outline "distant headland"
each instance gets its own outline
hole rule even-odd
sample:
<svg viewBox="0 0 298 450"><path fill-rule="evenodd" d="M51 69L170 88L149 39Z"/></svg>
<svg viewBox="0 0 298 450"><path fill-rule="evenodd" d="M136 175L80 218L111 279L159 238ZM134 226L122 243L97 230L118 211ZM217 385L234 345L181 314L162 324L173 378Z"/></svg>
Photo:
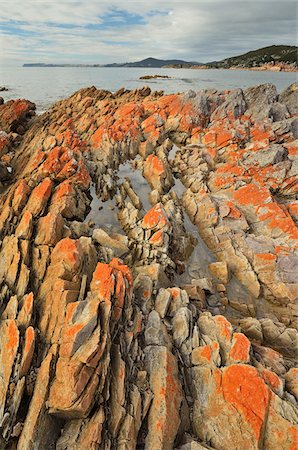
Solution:
<svg viewBox="0 0 298 450"><path fill-rule="evenodd" d="M22 67L79 67L93 67L124 68L122 67L133 68L181 68L204 69L231 69L254 70L289 71L298 71L298 46L276 45L272 46L266 47L248 52L244 54L232 57L226 58L222 60L205 63L173 59L164 60L151 57L139 61L133 62L102 64L72 64L32 63L25 63Z"/></svg>

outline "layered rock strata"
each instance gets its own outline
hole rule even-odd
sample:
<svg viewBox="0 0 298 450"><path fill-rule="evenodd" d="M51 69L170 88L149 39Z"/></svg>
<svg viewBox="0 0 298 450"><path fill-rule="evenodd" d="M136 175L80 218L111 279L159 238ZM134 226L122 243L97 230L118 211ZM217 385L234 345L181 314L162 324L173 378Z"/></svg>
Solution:
<svg viewBox="0 0 298 450"><path fill-rule="evenodd" d="M82 89L68 99L57 103L46 113L34 119L34 106L25 100L12 101L0 106L0 404L0 448L21 450L146 449L296 449L298 440L297 303L297 210L298 86L293 85L279 95L273 85L264 85L244 90L190 92L183 94L168 95L145 88L134 91L121 90L114 94L94 88Z"/></svg>

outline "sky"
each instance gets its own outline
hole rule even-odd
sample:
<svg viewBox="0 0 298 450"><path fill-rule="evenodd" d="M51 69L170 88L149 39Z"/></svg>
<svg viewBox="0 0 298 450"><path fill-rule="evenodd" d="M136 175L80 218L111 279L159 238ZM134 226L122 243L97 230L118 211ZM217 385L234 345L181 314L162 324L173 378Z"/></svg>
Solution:
<svg viewBox="0 0 298 450"><path fill-rule="evenodd" d="M297 45L297 14L298 2L290 0L239 0L235 1L223 0L162 1L156 0L125 1L87 0L74 1L70 0L0 0L0 64L19 65L30 62L103 64L114 62L136 61L148 57L154 57L164 59L181 59L189 61L206 62L218 60L270 45L276 44Z"/></svg>

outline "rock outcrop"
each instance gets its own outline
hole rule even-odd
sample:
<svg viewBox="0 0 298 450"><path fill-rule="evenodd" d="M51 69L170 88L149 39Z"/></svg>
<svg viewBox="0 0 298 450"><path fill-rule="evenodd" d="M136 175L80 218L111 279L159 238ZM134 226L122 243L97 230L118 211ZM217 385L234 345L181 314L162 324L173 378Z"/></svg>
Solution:
<svg viewBox="0 0 298 450"><path fill-rule="evenodd" d="M297 310L297 208L298 90L295 84L279 95L271 84L243 90L190 92L183 94L168 95L145 88L134 91L121 90L114 94L94 88L82 89L68 99L59 102L41 116L34 118L34 105L23 100L0 105L0 306L0 448L22 450L44 449L71 450L95 449L144 450L199 449L296 449L298 440Z"/></svg>

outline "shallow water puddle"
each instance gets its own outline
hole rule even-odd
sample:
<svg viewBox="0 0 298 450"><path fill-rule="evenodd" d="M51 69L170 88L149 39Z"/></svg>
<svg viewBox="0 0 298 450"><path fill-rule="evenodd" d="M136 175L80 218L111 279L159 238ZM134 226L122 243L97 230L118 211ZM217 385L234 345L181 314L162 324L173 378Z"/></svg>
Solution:
<svg viewBox="0 0 298 450"><path fill-rule="evenodd" d="M120 231L121 227L118 220L117 215L118 210L114 199L109 200L104 202L99 198L97 197L95 187L93 184L90 189L90 193L92 197L92 201L90 205L91 210L85 219L85 222L92 221L94 222L96 228L107 228L113 231Z"/></svg>
<svg viewBox="0 0 298 450"><path fill-rule="evenodd" d="M119 179L119 184L123 182L127 178L130 180L132 188L139 197L142 203L144 210L148 211L152 206L149 200L149 196L151 189L149 185L145 179L142 175L141 171L138 169L133 167L132 162L133 161L129 161L120 165L118 170L117 175Z"/></svg>

